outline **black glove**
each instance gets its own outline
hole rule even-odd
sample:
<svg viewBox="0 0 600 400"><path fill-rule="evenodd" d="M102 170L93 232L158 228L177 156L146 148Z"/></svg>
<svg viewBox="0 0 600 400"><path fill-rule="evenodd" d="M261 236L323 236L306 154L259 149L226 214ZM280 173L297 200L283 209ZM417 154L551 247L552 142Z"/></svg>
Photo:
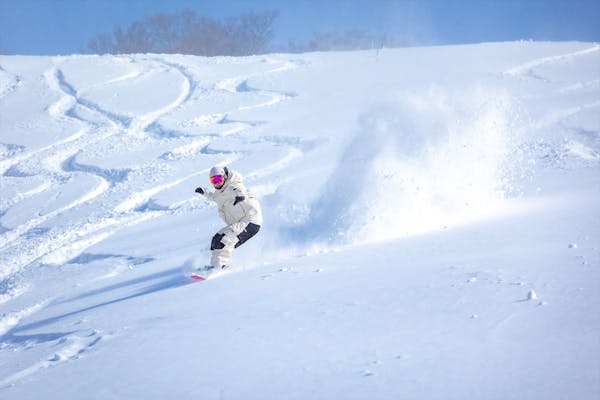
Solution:
<svg viewBox="0 0 600 400"><path fill-rule="evenodd" d="M204 189L201 187L199 187L195 189L195 192L203 195L204 193Z"/></svg>
<svg viewBox="0 0 600 400"><path fill-rule="evenodd" d="M245 197L242 195L240 195L235 197L235 200L233 204L235 206L236 204L245 200Z"/></svg>

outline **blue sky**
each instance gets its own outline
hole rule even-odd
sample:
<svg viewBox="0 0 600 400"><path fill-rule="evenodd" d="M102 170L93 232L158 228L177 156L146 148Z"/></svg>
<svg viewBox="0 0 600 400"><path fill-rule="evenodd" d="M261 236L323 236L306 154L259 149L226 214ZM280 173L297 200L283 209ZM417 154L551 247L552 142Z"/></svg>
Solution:
<svg viewBox="0 0 600 400"><path fill-rule="evenodd" d="M280 14L276 21L274 46L282 46L291 41L300 43L308 41L314 32L327 32L357 29L370 33L388 33L417 45L473 43L488 41L501 41L522 39L600 41L600 1L593 0L351 0L113 0L0 0L0 47L11 54L55 55L83 52L90 39L111 31L116 24L125 28L134 21L159 12L176 13L189 8L200 14L219 19L236 16L249 11L278 10Z"/></svg>

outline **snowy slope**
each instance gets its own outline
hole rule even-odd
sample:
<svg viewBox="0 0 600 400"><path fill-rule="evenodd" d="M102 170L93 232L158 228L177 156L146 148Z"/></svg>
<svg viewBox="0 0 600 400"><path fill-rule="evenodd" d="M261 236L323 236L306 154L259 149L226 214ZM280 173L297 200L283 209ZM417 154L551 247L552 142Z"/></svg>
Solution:
<svg viewBox="0 0 600 400"><path fill-rule="evenodd" d="M0 57L0 399L401 399L596 399L600 397L600 78L600 45L591 43L514 43L505 43L340 53L286 54L236 58L147 55L122 56ZM213 206L194 193L195 186L206 185L209 167L224 163L241 172L261 199L266 222L259 235L235 252L233 272L205 283L191 283L181 271L186 259L208 259L210 237L222 226Z"/></svg>

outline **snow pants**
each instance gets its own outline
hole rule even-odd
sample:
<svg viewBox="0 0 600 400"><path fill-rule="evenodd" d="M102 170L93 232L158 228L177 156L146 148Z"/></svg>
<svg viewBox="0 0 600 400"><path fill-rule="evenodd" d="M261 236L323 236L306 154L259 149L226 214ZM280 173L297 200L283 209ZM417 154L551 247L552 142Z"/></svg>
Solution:
<svg viewBox="0 0 600 400"><path fill-rule="evenodd" d="M212 253L211 260L211 265L217 268L221 268L224 266L228 266L233 249L238 247L257 234L261 226L253 223L248 223L238 235L231 225L224 228L212 237L211 248Z"/></svg>

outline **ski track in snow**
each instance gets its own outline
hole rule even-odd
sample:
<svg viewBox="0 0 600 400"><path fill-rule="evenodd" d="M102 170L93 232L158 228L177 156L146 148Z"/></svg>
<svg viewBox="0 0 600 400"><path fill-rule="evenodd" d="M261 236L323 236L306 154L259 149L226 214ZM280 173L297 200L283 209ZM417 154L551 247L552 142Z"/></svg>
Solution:
<svg viewBox="0 0 600 400"><path fill-rule="evenodd" d="M0 173L9 176L41 175L46 183L3 203L5 211L29 198L40 195L80 176L90 177L97 182L95 187L69 202L23 223L0 234L0 260L3 267L0 276L6 287L17 279L23 269L34 264L62 265L77 257L90 247L103 241L125 228L175 212L192 204L195 196L158 210L148 206L154 196L181 183L206 175L207 169L160 182L151 187L139 187L128 182L131 172L129 168L104 168L96 165L79 162L78 157L85 153L94 154L94 147L121 135L152 139L155 135L149 131L158 120L188 102L198 87L187 66L155 57L144 61L144 65L169 70L179 77L179 95L164 106L134 117L115 114L81 95L91 88L98 88L105 84L125 83L130 80L138 80L151 71L142 68L102 83L97 83L80 91L71 85L60 67L61 58L55 58L53 67L45 72L44 77L50 89L60 94L60 98L48 107L48 115L60 122L74 123L81 128L71 135L41 148L22 151L0 162ZM166 151L163 156L148 165L146 174L174 159L212 153L207 150L213 139L237 134L258 125L251 121L229 121L227 116L233 112L271 106L294 97L291 93L255 89L248 86L248 78L286 71L295 68L295 64L286 61L282 66L261 73L224 79L216 84L216 90L239 92L253 92L266 99L255 104L224 111L216 116L202 115L194 118L210 126L232 123L232 127L217 135L205 135ZM61 339L68 342L64 349L4 379L0 386L8 385L58 363L76 358L99 341L101 337L81 338L75 334ZM103 197L108 194L113 195L118 188L127 196L112 209L106 209L84 220L55 224L58 217L68 216L69 211L93 202L101 207ZM21 319L43 309L49 302L43 302L3 316L0 320L0 335L10 336L12 328L16 327ZM248 172L250 177L264 176L275 172L302 155L301 151L291 142L288 150L282 149L282 159L260 170ZM27 293L27 286L19 286L18 290L5 290L3 303ZM241 155L233 155L226 162L234 162ZM89 120L81 115L93 115L96 120ZM139 63L133 57L130 62ZM20 173L22 168L28 173Z"/></svg>
<svg viewBox="0 0 600 400"><path fill-rule="evenodd" d="M34 313L45 306L49 302L45 301L22 310L15 312L13 312L3 315L0 320L0 337L7 333L11 329L15 326L24 318Z"/></svg>
<svg viewBox="0 0 600 400"><path fill-rule="evenodd" d="M551 56L538 58L521 64L504 71L503 75L513 78L543 82L544 84L558 83L563 87L558 88L558 93L564 95L573 95L577 93L583 93L598 89L600 81L597 75L580 77L574 82L553 82L552 78L539 71L540 68L559 64L567 65L576 63L579 58L600 53L600 44L593 44L593 46L577 51ZM569 120L589 111L597 113L600 106L600 100L595 96L588 100L554 110L550 109L540 117L524 125L525 130L541 131L558 124L566 127L570 126ZM577 140L569 139L562 142L562 151L557 152L555 147L550 153L543 156L545 162L561 164L563 158L570 154L587 161L594 162L600 160L600 155L596 150ZM535 151L531 145L528 151L546 153L550 144L539 142ZM600 132L586 132L585 136L590 136L593 142ZM584 64L579 60L579 65ZM578 77L575 74L572 78Z"/></svg>
<svg viewBox="0 0 600 400"><path fill-rule="evenodd" d="M23 78L16 74L11 73L7 71L0 64L0 101L4 97L9 95L18 89L18 87L22 84Z"/></svg>
<svg viewBox="0 0 600 400"><path fill-rule="evenodd" d="M53 367L61 363L66 362L80 358L84 352L91 350L95 346L102 340L106 340L109 336L104 336L95 331L89 332L78 332L75 334L69 334L56 339L58 349L50 354L46 359L37 362L32 365L21 370L6 377L0 381L0 388L8 386L18 381L28 377L42 370Z"/></svg>
<svg viewBox="0 0 600 400"><path fill-rule="evenodd" d="M561 62L565 62L577 57L591 54L600 51L600 45L597 44L589 48L569 53L553 56L539 58L511 68L505 71L504 75L516 77L526 77L543 81L546 79L535 72L535 69L543 65Z"/></svg>

